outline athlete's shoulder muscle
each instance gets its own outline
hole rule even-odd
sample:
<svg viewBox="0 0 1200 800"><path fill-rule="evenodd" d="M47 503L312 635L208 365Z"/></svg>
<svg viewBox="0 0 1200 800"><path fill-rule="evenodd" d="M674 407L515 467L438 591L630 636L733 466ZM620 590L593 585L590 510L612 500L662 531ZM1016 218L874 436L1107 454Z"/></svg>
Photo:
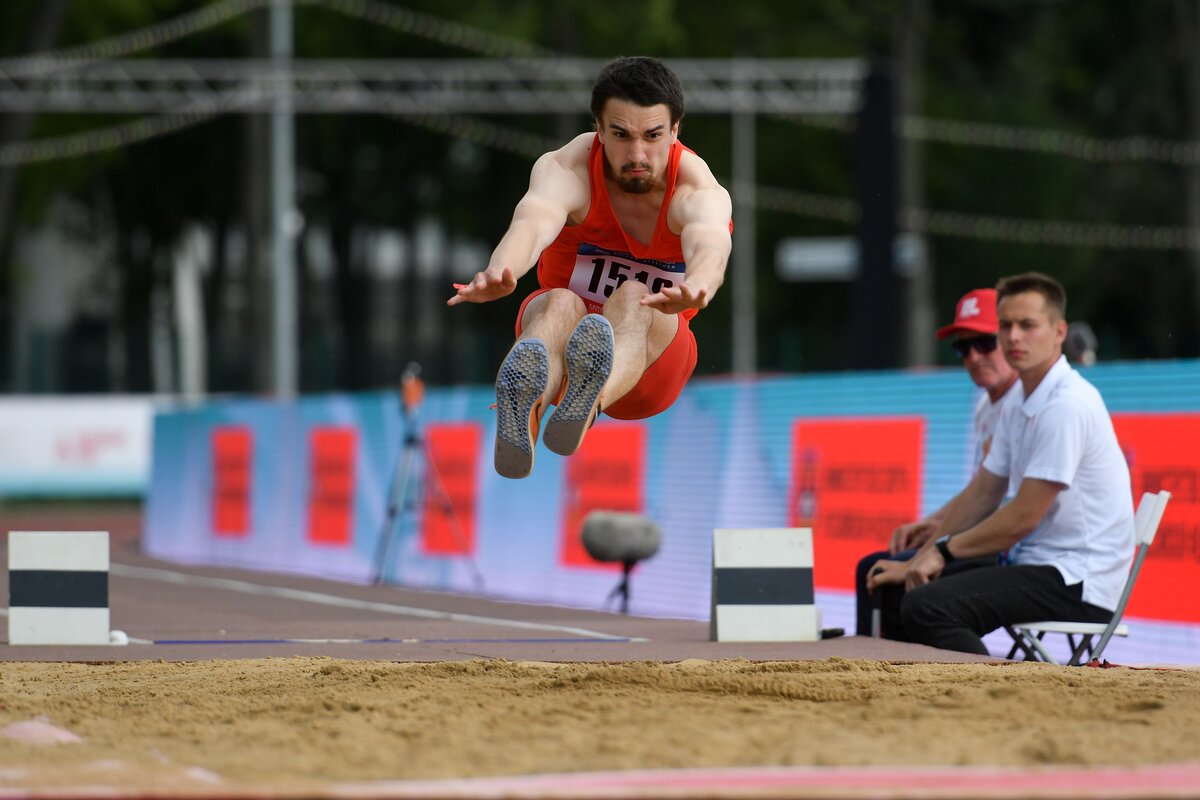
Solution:
<svg viewBox="0 0 1200 800"><path fill-rule="evenodd" d="M732 212L730 195L718 182L706 163L696 154L685 150L681 156L676 188L668 214L670 227L674 231L679 231L687 224L693 222L722 225L727 224Z"/></svg>
<svg viewBox="0 0 1200 800"><path fill-rule="evenodd" d="M681 155L677 183L677 189L683 189L687 190L721 188L719 183L705 161L700 156L693 152L685 149Z"/></svg>
<svg viewBox="0 0 1200 800"><path fill-rule="evenodd" d="M529 190L523 203L537 205L547 202L569 216L588 205L590 190L587 172L588 134L577 137L560 149L543 154L535 163L531 173Z"/></svg>

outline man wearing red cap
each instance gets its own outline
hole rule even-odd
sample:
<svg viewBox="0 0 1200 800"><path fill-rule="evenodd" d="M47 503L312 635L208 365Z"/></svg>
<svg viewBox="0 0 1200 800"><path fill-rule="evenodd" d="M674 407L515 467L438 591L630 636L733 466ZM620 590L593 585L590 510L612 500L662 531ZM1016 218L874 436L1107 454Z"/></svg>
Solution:
<svg viewBox="0 0 1200 800"><path fill-rule="evenodd" d="M954 338L950 346L963 363L973 383L984 391L980 396L973 415L973 466L977 468L987 453L994 428L1004 405L1015 393L1017 374L1005 359L998 345L997 333L998 329L996 295L996 289L975 289L958 300L954 321L935 332L938 339ZM868 635L871 631L871 597L867 590L867 574L880 559L907 560L928 540L943 518L950 501L924 518L898 527L892 534L886 550L869 554L859 561L856 571L857 614L857 635Z"/></svg>

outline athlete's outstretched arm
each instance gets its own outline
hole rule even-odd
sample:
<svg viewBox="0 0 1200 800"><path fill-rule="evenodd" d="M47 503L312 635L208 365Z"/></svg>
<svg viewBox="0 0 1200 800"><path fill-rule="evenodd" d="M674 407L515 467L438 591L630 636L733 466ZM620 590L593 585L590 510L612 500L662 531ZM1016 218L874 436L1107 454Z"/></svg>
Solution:
<svg viewBox="0 0 1200 800"><path fill-rule="evenodd" d="M559 150L544 154L533 166L528 191L516 206L510 226L493 252L486 269L478 273L467 284L456 284L457 293L448 300L448 305L453 306L463 302L487 302L506 296L514 291L518 279L532 268L542 252L558 236L571 212L585 206L589 200L589 187L572 166L572 158L578 158L576 141Z"/></svg>
<svg viewBox="0 0 1200 800"><path fill-rule="evenodd" d="M677 313L686 309L706 307L722 283L731 249L730 223L732 208L729 193L714 181L694 190L672 204L671 215L679 222L682 252L687 265L683 283L643 297L641 303L667 313Z"/></svg>

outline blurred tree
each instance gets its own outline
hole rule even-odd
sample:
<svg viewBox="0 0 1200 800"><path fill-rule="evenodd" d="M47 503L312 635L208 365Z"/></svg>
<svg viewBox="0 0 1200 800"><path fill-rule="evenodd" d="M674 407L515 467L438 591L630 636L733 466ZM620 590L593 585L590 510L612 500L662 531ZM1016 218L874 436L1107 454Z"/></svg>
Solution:
<svg viewBox="0 0 1200 800"><path fill-rule="evenodd" d="M7 52L38 52L51 47L60 35L68 0L49 0L37 5L7 4L0 11L0 47ZM0 166L0 265L6 263L12 239L10 235L19 170L18 166ZM12 305L12 292L8 278L9 270L0 270L0 319L0 363L6 362L12 346L7 346L13 322L8 312ZM0 145L27 140L32 132L34 115L30 113L17 113L0 116Z"/></svg>
<svg viewBox="0 0 1200 800"><path fill-rule="evenodd" d="M1176 45L1172 50L1174 58L1180 63L1185 76L1184 80L1188 122L1187 132L1192 142L1200 144L1200 0L1175 0L1173 7L1175 28L1177 32ZM1194 240L1189 254L1193 286L1193 317L1200 318L1200 158L1187 168L1187 224L1192 229ZM1196 334L1200 337L1200 326L1195 326ZM1200 341L1193 346L1200 347Z"/></svg>
<svg viewBox="0 0 1200 800"><path fill-rule="evenodd" d="M966 119L1060 130L1105 138L1145 135L1174 139L1186 139L1180 65L1162 57L1162 43L1174 40L1170 8L1163 4L1022 2L1002 3L937 1L931 44L928 117ZM1057 276L1068 287L1072 318L1089 318L1101 338L1101 358L1196 356L1194 315L1187 309L1192 283L1179 252L1001 244L984 239L946 238L934 241L938 262L938 307L945 312L962 292L1010 272L1038 269ZM1182 171L1150 162L1095 163L1085 159L983 148L931 147L928 166L930 207L1016 218L1182 226Z"/></svg>
<svg viewBox="0 0 1200 800"><path fill-rule="evenodd" d="M23 35L19 42L5 42L5 45L27 46L29 52L40 52L53 46L61 31L67 6L67 0L49 0L43 3L31 6L15 4L4 7L5 23L0 29L12 33L23 30ZM4 249L18 170L17 166L0 167L0 250ZM0 144L27 140L32 132L34 115L27 112L4 115L0 120ZM17 18L20 13L28 18L23 26Z"/></svg>
<svg viewBox="0 0 1200 800"><path fill-rule="evenodd" d="M1200 136L1198 3L1136 4L1107 0L1084 4L1037 0L812 0L806 3L618 0L605 4L526 0L396 3L381 5L419 12L555 51L602 58L641 53L670 57L839 57L890 54L914 64L908 106L916 116L1063 130L1105 139L1141 135L1178 140ZM301 246L301 387L306 391L393 386L409 360L423 361L430 382L488 382L508 340L519 298L453 312L441 306L453 276L422 278L412 266L412 238L425 220L438 219L449 241L495 244L526 185L533 154L519 147L500 148L447 133L436 121L365 115L297 117L298 198L309 235L327 230L333 282L327 284ZM256 391L267 387L265 337L254 333L269 310L262 268L265 149L260 118L224 117L119 150L23 166L20 183L11 183L11 227L36 225L57 195L73 197L114 240L109 279L116 316L108 331L123 357L113 361L109 385L141 392L156 385L150 362L153 298L169 286L171 254L188 225L200 223L217 233L205 288L212 391ZM1089 319L1101 339L1101 358L1200 356L1200 259L1190 270L1185 252L1019 244L995 241L967 224L958 236L931 236L933 325L943 322L959 294L1011 272L1040 268L1064 280L1071 296L1071 317ZM1200 224L1200 177L1154 162L1103 163L1063 155L925 142L923 178L913 177L906 195L908 206L1020 219L1179 226ZM757 209L760 365L764 371L833 370L848 364L852 294L845 283L779 283L771 263L776 242L786 237L850 235L854 225L836 214L806 216L765 208ZM852 198L855 168L850 136L837 126L773 117L758 120L758 183L823 196ZM411 35L316 4L300 4L295 13L295 54L305 58L483 57L477 50L450 46L429 33ZM82 44L143 27L195 9L189 0L113 0L75 6L61 22L60 45ZM263 10L137 54L146 57L244 57L262 50ZM65 0L0 5L0 53L14 55L52 46L55 37L35 39ZM692 113L681 134L728 186L731 169L729 118ZM728 293L696 320L703 375L730 368ZM562 116L495 115L478 121L529 134L534 141L561 142L592 124L586 113ZM387 284L371 271L370 237L387 229L409 236L409 267ZM42 114L28 133L13 136L16 114L2 118L11 139L41 139L112 125L111 116ZM911 35L927 9L927 50L922 68ZM0 170L0 259L10 263L4 228L4 172ZM11 309L15 291L7 277L0 285L0 302ZM431 344L414 319L446 335ZM80 322L73 329L95 337L96 326Z"/></svg>

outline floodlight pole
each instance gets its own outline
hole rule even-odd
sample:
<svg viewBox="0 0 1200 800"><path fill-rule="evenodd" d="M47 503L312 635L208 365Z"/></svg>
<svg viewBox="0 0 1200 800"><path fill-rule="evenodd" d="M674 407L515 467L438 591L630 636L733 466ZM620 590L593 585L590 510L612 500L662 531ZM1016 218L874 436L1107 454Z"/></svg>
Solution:
<svg viewBox="0 0 1200 800"><path fill-rule="evenodd" d="M898 211L897 178L898 153L893 108L891 75L886 63L875 63L864 82L856 133L857 179L861 216L858 225L860 268L855 290L854 326L856 335L853 367L857 369L895 369L898 365L899 316L896 302L897 284L894 266Z"/></svg>
<svg viewBox="0 0 1200 800"><path fill-rule="evenodd" d="M749 88L753 66L742 59L734 63L732 126L732 143L733 203L735 223L731 277L732 335L732 372L739 376L754 375L757 365L756 243L756 117Z"/></svg>
<svg viewBox="0 0 1200 800"><path fill-rule="evenodd" d="M275 396L280 399L294 398L297 393L297 304L295 252L295 238L300 232L301 222L295 201L294 158L294 121L290 71L293 33L291 0L274 0L270 9L270 48L272 60L278 69L271 121L271 211L273 299L273 367L272 382Z"/></svg>

